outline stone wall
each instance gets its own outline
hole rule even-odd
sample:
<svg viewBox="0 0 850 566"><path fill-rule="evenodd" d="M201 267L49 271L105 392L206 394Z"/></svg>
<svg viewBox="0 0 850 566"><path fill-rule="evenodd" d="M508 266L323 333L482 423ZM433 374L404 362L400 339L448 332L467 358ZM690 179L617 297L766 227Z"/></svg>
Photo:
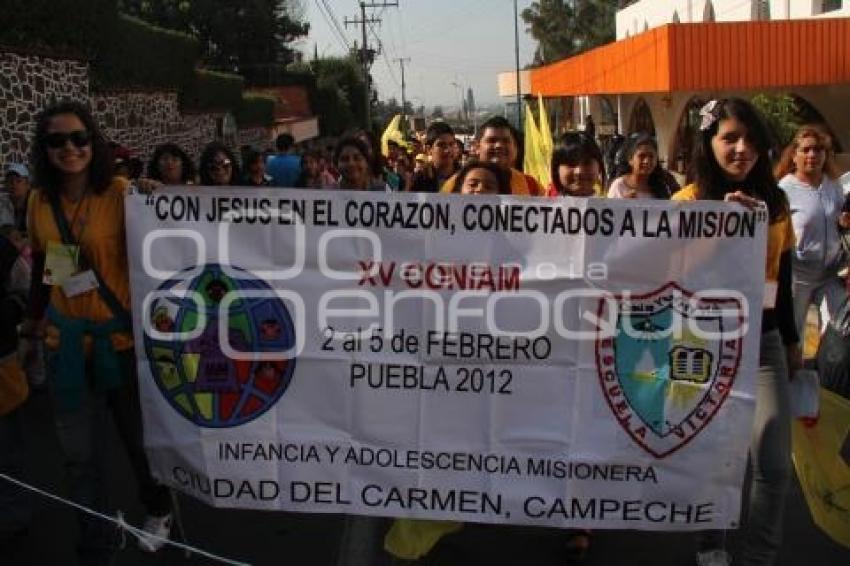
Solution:
<svg viewBox="0 0 850 566"><path fill-rule="evenodd" d="M257 127L253 128L243 128L238 130L237 137L237 143L238 147L249 145L259 150L269 149L274 147L274 140L271 138L269 129L262 127Z"/></svg>
<svg viewBox="0 0 850 566"><path fill-rule="evenodd" d="M27 162L35 117L43 108L55 100L68 99L87 100L89 96L89 83L88 64L82 61L50 58L36 55L22 55L0 52L0 163Z"/></svg>
<svg viewBox="0 0 850 566"><path fill-rule="evenodd" d="M180 114L177 92L145 92L123 91L121 92L97 92L92 97L92 104L96 119L103 129L107 138L128 147L133 155L147 162L156 146L168 142L177 143L196 161L205 144L217 138L217 123L222 115L216 114Z"/></svg>
<svg viewBox="0 0 850 566"><path fill-rule="evenodd" d="M133 155L147 163L154 148L161 143L169 142L178 143L196 162L205 144L215 140L223 141L220 136L222 113L181 113L177 93L160 91L141 92L137 91L90 92L88 64L82 61L0 52L0 166L13 162L27 163L36 114L56 99L75 99L89 103L97 120L108 139L115 141L129 148ZM262 149L270 145L268 129L263 128L239 129L228 141L235 151L242 145L252 145Z"/></svg>

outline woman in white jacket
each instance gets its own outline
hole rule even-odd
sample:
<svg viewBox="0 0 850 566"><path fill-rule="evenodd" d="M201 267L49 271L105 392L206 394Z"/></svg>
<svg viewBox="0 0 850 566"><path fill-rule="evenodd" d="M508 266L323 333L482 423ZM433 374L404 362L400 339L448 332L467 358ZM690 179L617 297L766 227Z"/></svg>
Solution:
<svg viewBox="0 0 850 566"><path fill-rule="evenodd" d="M799 128L792 141L783 153L775 172L779 185L785 192L790 203L796 243L793 259L793 285L795 317L801 339L803 338L807 310L812 303L820 307L822 327L831 319L846 297L846 292L838 273L848 260L840 243L840 231L850 227L850 214L844 210L845 200L841 187L836 180L837 176L830 135L818 126L807 125Z"/></svg>

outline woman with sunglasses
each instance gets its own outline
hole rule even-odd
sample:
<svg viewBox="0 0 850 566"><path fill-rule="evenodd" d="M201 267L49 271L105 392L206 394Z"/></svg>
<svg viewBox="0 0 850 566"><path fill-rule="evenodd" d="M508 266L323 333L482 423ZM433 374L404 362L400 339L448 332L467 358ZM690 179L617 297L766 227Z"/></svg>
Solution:
<svg viewBox="0 0 850 566"><path fill-rule="evenodd" d="M241 177L235 156L229 148L220 142L211 142L204 148L199 161L201 185L208 186L217 186L238 185Z"/></svg>
<svg viewBox="0 0 850 566"><path fill-rule="evenodd" d="M796 242L792 263L795 318L798 332L803 340L808 308L812 304L820 306L822 327L832 319L847 297L846 291L838 273L846 264L847 258L840 242L840 231L850 227L850 213L844 211L845 199L841 186L836 182L838 172L833 155L830 136L816 126L806 125L798 129L792 141L784 151L774 173L790 202Z"/></svg>
<svg viewBox="0 0 850 566"><path fill-rule="evenodd" d="M735 561L736 566L773 565L782 541L783 512L791 473L789 386L790 377L801 365L802 359L793 308L791 277L791 256L794 240L789 202L774 180L768 153L770 146L766 127L754 107L745 100L732 98L711 101L701 109L702 121L697 136L692 164L695 183L684 188L673 196L673 200L707 200L737 202L750 208L765 206L769 220L766 256L765 287L758 369L755 381L755 414L750 445L751 487L749 493L748 512L740 559ZM703 533L696 562L700 566L728 566L732 559L723 547L723 537L718 533Z"/></svg>
<svg viewBox="0 0 850 566"><path fill-rule="evenodd" d="M78 102L61 102L46 109L37 119L32 154L37 190L30 200L28 223L33 251L33 274L28 317L21 334L43 338L48 351L48 386L53 402L55 422L69 480L71 500L102 513L111 514L107 500L110 461L107 420L112 416L135 475L139 494L148 514L144 529L167 538L171 526L169 491L152 480L142 442L142 427L131 328L129 318L129 280L127 254L124 242L124 196L129 181L113 175L113 159L105 140L87 108ZM79 564L105 564L110 561L119 541L119 533L107 523L78 512L79 534L77 549ZM139 542L143 549L155 551L162 543Z"/></svg>

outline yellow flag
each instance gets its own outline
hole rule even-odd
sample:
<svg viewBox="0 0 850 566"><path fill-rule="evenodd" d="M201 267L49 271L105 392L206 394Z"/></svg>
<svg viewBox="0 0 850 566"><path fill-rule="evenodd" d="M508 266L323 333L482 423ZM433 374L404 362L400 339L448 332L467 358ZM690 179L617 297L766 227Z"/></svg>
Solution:
<svg viewBox="0 0 850 566"><path fill-rule="evenodd" d="M792 429L793 460L802 489L815 523L836 542L850 548L850 453L850 400L822 388L820 403L820 416L815 426L807 428L795 420Z"/></svg>
<svg viewBox="0 0 850 566"><path fill-rule="evenodd" d="M551 169L550 165L553 152L554 144L551 130L542 95L538 94L539 125L539 129L541 144L541 157L544 166L545 182L541 179L538 179L545 188L551 181Z"/></svg>
<svg viewBox="0 0 850 566"><path fill-rule="evenodd" d="M544 187L548 185L548 174L544 171L549 167L544 161L541 144L541 135L538 129L531 109L529 105L525 102L524 137L524 156L523 169L526 174L532 176Z"/></svg>
<svg viewBox="0 0 850 566"><path fill-rule="evenodd" d="M388 143L391 139L403 147L407 146L403 133L400 128L401 120L401 115L395 115L387 126L381 137L381 152L386 157L389 153Z"/></svg>

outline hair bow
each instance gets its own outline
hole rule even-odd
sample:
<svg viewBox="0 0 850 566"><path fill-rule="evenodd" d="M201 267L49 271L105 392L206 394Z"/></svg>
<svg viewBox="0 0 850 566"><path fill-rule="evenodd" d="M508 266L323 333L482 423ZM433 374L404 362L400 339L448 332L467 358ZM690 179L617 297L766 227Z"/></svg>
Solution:
<svg viewBox="0 0 850 566"><path fill-rule="evenodd" d="M718 100L711 100L703 106L700 112L701 119L700 130L705 131L709 130L718 118L717 111L719 104Z"/></svg>

